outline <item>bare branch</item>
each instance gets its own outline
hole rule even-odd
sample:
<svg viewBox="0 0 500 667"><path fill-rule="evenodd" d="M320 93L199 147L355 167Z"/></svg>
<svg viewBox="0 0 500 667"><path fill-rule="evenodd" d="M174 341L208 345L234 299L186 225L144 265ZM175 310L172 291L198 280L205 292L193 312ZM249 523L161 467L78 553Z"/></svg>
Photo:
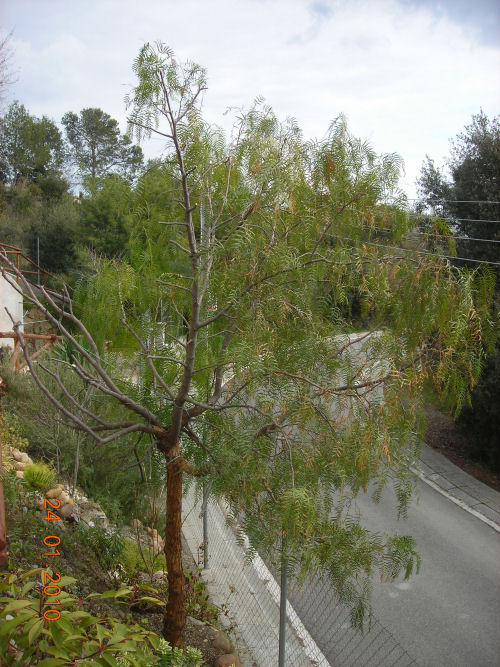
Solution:
<svg viewBox="0 0 500 667"><path fill-rule="evenodd" d="M176 241L171 239L169 239L168 242L175 246L183 252L190 257L191 257L192 253Z"/></svg>
<svg viewBox="0 0 500 667"><path fill-rule="evenodd" d="M183 290L189 293L191 293L191 289L177 284L168 282L158 279L157 278L156 282L162 285L168 286Z"/></svg>
<svg viewBox="0 0 500 667"><path fill-rule="evenodd" d="M150 352L144 342L140 337L127 322L125 318L122 318L122 323L132 335L136 340L139 344L145 355L150 369L155 379L160 385L172 401L174 399L174 394L159 374L150 356Z"/></svg>

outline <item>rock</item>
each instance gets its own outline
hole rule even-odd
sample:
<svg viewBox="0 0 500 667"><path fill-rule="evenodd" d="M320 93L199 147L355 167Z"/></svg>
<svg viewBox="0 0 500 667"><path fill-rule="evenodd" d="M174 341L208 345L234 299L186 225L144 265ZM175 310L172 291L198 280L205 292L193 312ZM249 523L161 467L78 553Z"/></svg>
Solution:
<svg viewBox="0 0 500 667"><path fill-rule="evenodd" d="M135 529L139 529L142 528L143 525L141 521L136 518L133 518L130 523L131 527Z"/></svg>
<svg viewBox="0 0 500 667"><path fill-rule="evenodd" d="M153 535L153 530L152 528L147 526L146 528L145 526L145 529L148 535L151 536Z"/></svg>
<svg viewBox="0 0 500 667"><path fill-rule="evenodd" d="M22 461L22 454L23 454L20 450L16 448L12 448L10 451L11 454L15 461Z"/></svg>
<svg viewBox="0 0 500 667"><path fill-rule="evenodd" d="M153 529L151 534L154 539L158 539L158 531L155 529Z"/></svg>
<svg viewBox="0 0 500 667"><path fill-rule="evenodd" d="M215 667L231 667L233 664L237 667L241 667L241 663L239 657L235 654L224 654L217 658L214 664Z"/></svg>
<svg viewBox="0 0 500 667"><path fill-rule="evenodd" d="M25 462L16 460L14 462L14 469L19 471L23 471L27 464Z"/></svg>
<svg viewBox="0 0 500 667"><path fill-rule="evenodd" d="M64 504L65 504L71 500L70 496L69 495L66 491L62 490L58 497L57 497L62 506Z"/></svg>
<svg viewBox="0 0 500 667"><path fill-rule="evenodd" d="M98 523L105 528L109 528L109 524L106 515L100 506L96 503L90 502L80 504L80 520L89 527L94 527Z"/></svg>
<svg viewBox="0 0 500 667"><path fill-rule="evenodd" d="M20 479L24 479L24 471L20 470L17 470L16 473L16 478Z"/></svg>
<svg viewBox="0 0 500 667"><path fill-rule="evenodd" d="M224 654L230 654L232 647L231 643L227 637L222 631L219 630L215 632L215 636L212 642L213 647L218 650L224 652Z"/></svg>
<svg viewBox="0 0 500 667"><path fill-rule="evenodd" d="M194 625L201 626L206 626L206 624L205 622L195 618L191 616L187 616L188 621Z"/></svg>
<svg viewBox="0 0 500 667"><path fill-rule="evenodd" d="M153 585L158 587L165 586L167 581L166 574L165 572L160 570L160 571L155 572L152 577L152 581Z"/></svg>
<svg viewBox="0 0 500 667"><path fill-rule="evenodd" d="M67 519L72 515L73 511L73 504L68 503L64 503L58 510L59 516L63 519Z"/></svg>
<svg viewBox="0 0 500 667"><path fill-rule="evenodd" d="M20 458L16 460L23 462L26 466L28 464L32 464L33 462L32 460L26 452L20 452Z"/></svg>
<svg viewBox="0 0 500 667"><path fill-rule="evenodd" d="M46 498L51 499L58 498L61 494L62 493L64 488L62 484L58 484L57 486L53 488L46 492L45 496Z"/></svg>

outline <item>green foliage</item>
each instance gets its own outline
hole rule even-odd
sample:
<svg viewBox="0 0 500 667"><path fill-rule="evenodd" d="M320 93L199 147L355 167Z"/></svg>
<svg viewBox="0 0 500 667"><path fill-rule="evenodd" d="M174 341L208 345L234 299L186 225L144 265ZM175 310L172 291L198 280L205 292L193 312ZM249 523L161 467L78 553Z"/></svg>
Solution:
<svg viewBox="0 0 500 667"><path fill-rule="evenodd" d="M155 662L155 667L201 667L202 663L202 655L200 651L192 647L187 647L185 650L177 648L172 648L169 643L162 639L156 651L157 658L157 662Z"/></svg>
<svg viewBox="0 0 500 667"><path fill-rule="evenodd" d="M46 117L38 118L30 115L24 106L15 100L9 107L6 113L0 120L0 181L14 185L25 179L30 182L36 182L49 176L58 174L63 162L63 144L61 134L55 123Z"/></svg>
<svg viewBox="0 0 500 667"><path fill-rule="evenodd" d="M448 164L451 179L447 178L429 159L423 167L419 184L422 197L422 203L440 215L451 218L459 235L465 237L456 240L456 254L461 257L498 262L499 226L486 221L500 219L500 205L498 201L498 183L500 179L500 117L488 118L482 111L472 117L472 122L454 139ZM487 354L484 360L476 356L471 369L476 387L469 398L463 387L454 386L461 395L458 408L464 408L456 423L466 437L468 454L474 459L479 460L494 470L500 470L500 446L498 438L498 428L499 350L494 345L498 330L498 291L500 286L498 266L483 268L475 281L474 302L488 320L483 333ZM465 309L462 314L462 323L467 318ZM491 239L492 243L481 241L475 239ZM478 381L479 372L484 368L483 373Z"/></svg>
<svg viewBox="0 0 500 667"><path fill-rule="evenodd" d="M117 121L99 108L84 108L79 115L72 112L67 112L62 119L68 141L73 152L73 159L88 190L92 192L98 187L97 179L103 178L114 172L119 174L128 179L132 179L137 171L142 165L143 156L140 147L133 145L127 135L121 135Z"/></svg>
<svg viewBox="0 0 500 667"><path fill-rule="evenodd" d="M447 178L434 164L429 158L423 166L419 184L423 204L432 209L436 214L456 220L456 227L460 235L468 237L473 240L457 239L457 254L462 257L468 257L481 260L498 261L497 244L480 242L474 239L500 240L498 226L483 221L500 219L500 205L498 201L498 183L500 179L500 116L489 118L481 111L472 117L472 121L452 142L451 155L447 162L451 178Z"/></svg>
<svg viewBox="0 0 500 667"><path fill-rule="evenodd" d="M28 448L29 444L28 440L21 434L21 426L19 420L16 416L2 414L0 417L0 437L2 445L2 451L6 453L9 448L16 448L24 452Z"/></svg>
<svg viewBox="0 0 500 667"><path fill-rule="evenodd" d="M131 203L131 194L130 184L123 178L116 174L108 174L100 179L98 189L92 195L83 197L81 201L81 215L79 229L81 241L95 252L110 257L118 256L124 252L128 239L128 226Z"/></svg>
<svg viewBox="0 0 500 667"><path fill-rule="evenodd" d="M151 575L156 571L161 570L166 571L166 564L164 552L156 553L144 545L134 541L126 539L124 543L124 549L120 561L128 575L133 578L137 576L139 572L146 572Z"/></svg>
<svg viewBox="0 0 500 667"><path fill-rule="evenodd" d="M39 462L27 465L24 470L24 480L33 488L44 492L54 486L56 479L56 472L52 467L44 463Z"/></svg>
<svg viewBox="0 0 500 667"><path fill-rule="evenodd" d="M24 667L39 665L46 667L55 667L75 663L84 666L97 665L110 666L119 664L140 667L150 666L156 662L154 654L161 641L158 636L133 624L126 625L109 616L96 617L82 609L81 601L63 589L76 583L74 578L62 576L59 583L62 589L57 597L62 604L56 608L62 613L58 620L46 621L42 615L48 608L40 591L45 583L44 572L53 573L49 570L36 569L28 572L1 573L0 578L0 652L3 664ZM134 591L128 588L103 594L99 597L118 600L134 598ZM138 600L148 597L139 594ZM40 575L42 580L41 586L37 580Z"/></svg>
<svg viewBox="0 0 500 667"><path fill-rule="evenodd" d="M125 544L119 532L110 530L100 526L91 527L87 528L79 525L77 529L78 533L77 538L84 546L90 548L93 552L102 569L106 572L114 569L120 564Z"/></svg>
<svg viewBox="0 0 500 667"><path fill-rule="evenodd" d="M73 198L67 191L67 183L54 177L51 182L50 190L43 189L41 181L29 184L22 182L7 188L0 186L0 233L2 242L21 248L27 256L36 261L39 250L40 265L47 270L53 272L67 272L74 268L76 258L75 247L75 237L79 213ZM44 179L44 187L49 185L49 179Z"/></svg>

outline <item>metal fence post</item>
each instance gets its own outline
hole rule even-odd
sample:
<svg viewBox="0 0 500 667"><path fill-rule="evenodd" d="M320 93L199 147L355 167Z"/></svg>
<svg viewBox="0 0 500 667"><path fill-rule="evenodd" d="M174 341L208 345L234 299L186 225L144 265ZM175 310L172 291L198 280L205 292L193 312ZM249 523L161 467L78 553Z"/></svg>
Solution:
<svg viewBox="0 0 500 667"><path fill-rule="evenodd" d="M279 658L278 667L285 667L286 637L287 604L287 561L284 540L282 542L280 589L280 611L279 634Z"/></svg>
<svg viewBox="0 0 500 667"><path fill-rule="evenodd" d="M209 486L204 483L203 490L202 515L203 523L203 565L204 569L208 569L209 565L208 546L208 508Z"/></svg>

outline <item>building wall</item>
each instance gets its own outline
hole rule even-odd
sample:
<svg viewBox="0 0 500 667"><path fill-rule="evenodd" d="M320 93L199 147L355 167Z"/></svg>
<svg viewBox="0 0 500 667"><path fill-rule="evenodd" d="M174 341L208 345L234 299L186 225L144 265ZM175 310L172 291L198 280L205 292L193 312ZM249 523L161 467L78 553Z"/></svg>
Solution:
<svg viewBox="0 0 500 667"><path fill-rule="evenodd" d="M11 319L4 308L8 309L15 321L23 321L23 301L21 295L8 283L6 279L0 276L0 331L5 332L12 331L13 327ZM7 347L13 350L14 346L14 338L4 338L0 340L0 347Z"/></svg>

